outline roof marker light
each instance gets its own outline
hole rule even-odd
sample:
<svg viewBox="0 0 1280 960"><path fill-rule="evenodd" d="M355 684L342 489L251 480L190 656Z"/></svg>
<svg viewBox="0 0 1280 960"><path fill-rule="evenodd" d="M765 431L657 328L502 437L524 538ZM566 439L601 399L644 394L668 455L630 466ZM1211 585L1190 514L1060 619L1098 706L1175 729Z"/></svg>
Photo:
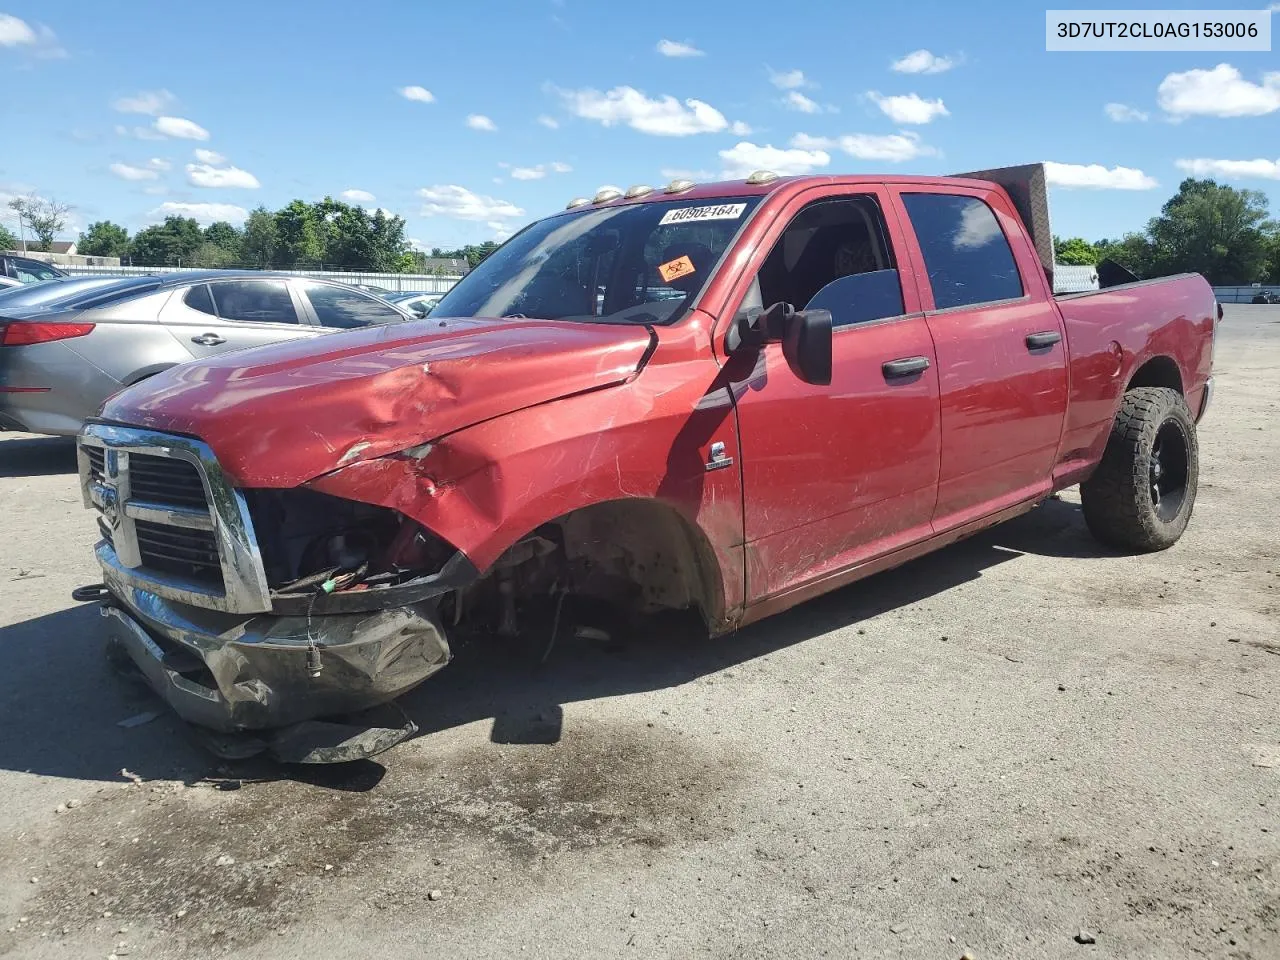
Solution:
<svg viewBox="0 0 1280 960"><path fill-rule="evenodd" d="M573 199L567 204L565 209L569 210L590 204L591 201L583 197L578 197Z"/></svg>
<svg viewBox="0 0 1280 960"><path fill-rule="evenodd" d="M755 185L768 183L778 178L778 173L768 170L756 170L747 177L746 183Z"/></svg>
<svg viewBox="0 0 1280 960"><path fill-rule="evenodd" d="M677 194L685 192L693 188L695 185L694 180L679 178L671 181L663 191L667 194Z"/></svg>
<svg viewBox="0 0 1280 960"><path fill-rule="evenodd" d="M616 188L610 187L606 187L599 190L592 199L593 204L605 203L623 196L622 191Z"/></svg>
<svg viewBox="0 0 1280 960"><path fill-rule="evenodd" d="M636 184L628 188L624 196L629 199L634 198L641 197L653 192L653 188L646 184Z"/></svg>

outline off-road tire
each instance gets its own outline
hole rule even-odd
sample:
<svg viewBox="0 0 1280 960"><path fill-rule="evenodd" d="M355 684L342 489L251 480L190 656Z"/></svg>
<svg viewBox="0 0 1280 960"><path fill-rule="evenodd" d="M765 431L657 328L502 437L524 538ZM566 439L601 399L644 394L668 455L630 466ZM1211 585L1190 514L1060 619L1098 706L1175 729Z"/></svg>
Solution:
<svg viewBox="0 0 1280 960"><path fill-rule="evenodd" d="M1093 475L1080 486L1084 518L1092 535L1109 546L1145 552L1167 549L1180 538L1192 515L1198 483L1199 453L1195 422L1181 394L1170 388L1138 387L1125 393L1101 461Z"/></svg>

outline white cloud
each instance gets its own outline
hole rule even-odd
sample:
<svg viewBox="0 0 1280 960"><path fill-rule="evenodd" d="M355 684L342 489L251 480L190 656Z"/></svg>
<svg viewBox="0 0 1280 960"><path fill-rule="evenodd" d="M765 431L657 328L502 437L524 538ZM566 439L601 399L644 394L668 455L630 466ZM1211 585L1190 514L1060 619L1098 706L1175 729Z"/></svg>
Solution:
<svg viewBox="0 0 1280 960"><path fill-rule="evenodd" d="M154 141L158 141L167 139L164 135L148 127L137 127L129 128L123 125L116 125L115 130L116 134L123 137L132 137L141 140Z"/></svg>
<svg viewBox="0 0 1280 960"><path fill-rule="evenodd" d="M536 122L548 129L554 130L559 128L560 124L556 119L544 114L539 116Z"/></svg>
<svg viewBox="0 0 1280 960"><path fill-rule="evenodd" d="M512 169L510 174L513 180L535 180L544 178L546 175L546 169L542 164L535 167L516 167Z"/></svg>
<svg viewBox="0 0 1280 960"><path fill-rule="evenodd" d="M255 189L260 187L260 183L252 173L234 166L216 166L205 163L191 163L186 165L187 179L192 186L204 188L232 188Z"/></svg>
<svg viewBox="0 0 1280 960"><path fill-rule="evenodd" d="M160 116L154 122L153 127L156 132L164 136L202 141L210 139L210 133L204 128L189 119L167 116Z"/></svg>
<svg viewBox="0 0 1280 960"><path fill-rule="evenodd" d="M466 117L466 125L473 130L488 132L496 132L497 128L493 121L485 115L473 114Z"/></svg>
<svg viewBox="0 0 1280 960"><path fill-rule="evenodd" d="M244 208L233 204L223 203L196 203L168 201L149 212L148 217L153 220L160 220L168 216L176 216L193 218L202 223L207 224L219 221L227 221L233 223L243 222L248 217L248 211Z"/></svg>
<svg viewBox="0 0 1280 960"><path fill-rule="evenodd" d="M896 72L912 74L935 74L944 72L951 69L955 66L955 59L943 56L938 56L926 49L920 49L906 55L891 64L891 69Z"/></svg>
<svg viewBox="0 0 1280 960"><path fill-rule="evenodd" d="M624 124L642 133L659 136L682 136L723 131L731 126L721 112L705 102L695 99L687 99L682 102L669 94L651 99L631 86L620 86L603 93L590 88L573 91L559 91L570 111L579 117L597 121L607 127Z"/></svg>
<svg viewBox="0 0 1280 960"><path fill-rule="evenodd" d="M1234 160L1198 158L1194 159L1177 159L1174 164L1180 169L1195 176L1217 176L1229 179L1265 179L1280 180L1280 158L1273 160L1262 159L1246 160Z"/></svg>
<svg viewBox="0 0 1280 960"><path fill-rule="evenodd" d="M661 39L657 45L657 52L666 57L678 58L699 57L705 55L703 51L687 43L673 41L666 39Z"/></svg>
<svg viewBox="0 0 1280 960"><path fill-rule="evenodd" d="M109 169L113 175L121 179L134 182L141 181L151 181L159 179L160 171L149 166L136 166L118 162L110 164Z"/></svg>
<svg viewBox="0 0 1280 960"><path fill-rule="evenodd" d="M211 150L200 148L194 149L194 155L197 161L204 164L219 165L226 163L226 159L223 155Z"/></svg>
<svg viewBox="0 0 1280 960"><path fill-rule="evenodd" d="M407 100L418 102L429 103L436 101L434 95L424 87L415 85L411 85L399 89L399 94Z"/></svg>
<svg viewBox="0 0 1280 960"><path fill-rule="evenodd" d="M802 133L796 134L791 141L791 146L802 149L838 149L858 159L891 162L903 162L925 156L937 155L936 149L922 142L918 134L910 131L897 134L883 135L857 134L847 135L834 138L815 137Z"/></svg>
<svg viewBox="0 0 1280 960"><path fill-rule="evenodd" d="M984 246L1002 232L997 221L983 204L973 204L967 206L962 212L959 226L952 238L953 247L959 250L974 249Z"/></svg>
<svg viewBox="0 0 1280 960"><path fill-rule="evenodd" d="M112 108L118 112L125 113L142 114L154 116L159 114L176 102L175 96L167 90L162 89L154 91L142 91L133 96L121 97L112 102Z"/></svg>
<svg viewBox="0 0 1280 960"><path fill-rule="evenodd" d="M868 96L880 109L886 115L897 124L927 124L937 117L948 116L949 112L941 99L926 100L913 93L904 95L882 96L877 91L870 91Z"/></svg>
<svg viewBox="0 0 1280 960"><path fill-rule="evenodd" d="M752 127L743 121L734 121L730 126L730 132L736 136L745 136L750 135L753 131Z"/></svg>
<svg viewBox="0 0 1280 960"><path fill-rule="evenodd" d="M37 35L30 25L17 17L8 14L0 13L0 46L5 47L30 46L35 45L37 41Z"/></svg>
<svg viewBox="0 0 1280 960"><path fill-rule="evenodd" d="M421 216L444 216L463 220L484 221L523 216L524 210L510 202L475 193L459 185L434 185L419 190L418 195L425 201L420 211Z"/></svg>
<svg viewBox="0 0 1280 960"><path fill-rule="evenodd" d="M769 69L769 77L772 84L779 89L791 90L813 85L805 77L802 71L798 69L789 71L779 72Z"/></svg>
<svg viewBox="0 0 1280 960"><path fill-rule="evenodd" d="M1111 102L1104 105L1104 111L1108 118L1117 123L1136 122L1145 122L1150 118L1147 113L1122 103Z"/></svg>
<svg viewBox="0 0 1280 960"><path fill-rule="evenodd" d="M340 195L344 200L355 203L373 203L376 199L375 195L367 191L355 188L344 190Z"/></svg>
<svg viewBox="0 0 1280 960"><path fill-rule="evenodd" d="M564 174L572 172L573 168L568 164L560 161L556 161L549 164L549 167L552 172L560 174Z"/></svg>
<svg viewBox="0 0 1280 960"><path fill-rule="evenodd" d="M1221 117L1260 116L1280 110L1280 72L1271 72L1263 75L1260 85L1244 79L1238 69L1223 62L1210 70L1195 69L1182 73L1172 73L1166 76L1159 86L1157 93L1160 107L1177 119L1193 115L1204 115Z"/></svg>
<svg viewBox="0 0 1280 960"><path fill-rule="evenodd" d="M743 141L728 149L719 151L719 155L726 164L724 178L731 179L743 177L755 170L762 169L771 170L781 175L793 175L807 173L818 167L826 167L830 162L830 155L822 149L786 149Z"/></svg>
<svg viewBox="0 0 1280 960"><path fill-rule="evenodd" d="M172 164L169 160L161 158L152 158L147 161L148 167L159 171L166 172L171 169Z"/></svg>
<svg viewBox="0 0 1280 960"><path fill-rule="evenodd" d="M485 224L494 232L493 240L500 243L506 240L511 234L511 229L508 225L498 221L489 221Z"/></svg>
<svg viewBox="0 0 1280 960"><path fill-rule="evenodd" d="M820 112L821 109L817 103L808 97L796 90L790 90L782 102L790 109L807 114L814 114Z"/></svg>
<svg viewBox="0 0 1280 960"><path fill-rule="evenodd" d="M1049 185L1070 188L1145 190L1159 186L1156 180L1138 169L1119 166L1108 168L1100 164L1085 165L1045 162L1046 181Z"/></svg>

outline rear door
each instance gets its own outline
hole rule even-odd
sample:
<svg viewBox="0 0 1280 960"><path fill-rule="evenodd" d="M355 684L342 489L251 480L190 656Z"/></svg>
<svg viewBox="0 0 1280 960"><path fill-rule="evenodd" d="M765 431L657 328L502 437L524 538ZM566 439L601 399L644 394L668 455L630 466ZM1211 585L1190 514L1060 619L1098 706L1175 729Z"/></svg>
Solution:
<svg viewBox="0 0 1280 960"><path fill-rule="evenodd" d="M767 307L776 302L830 310L833 320L833 372L830 386L807 384L790 371L779 344L767 344L756 359L732 357L728 369L747 359L747 369L732 377L741 440L748 597L753 604L788 592L929 535L936 494L940 444L938 380L933 347L911 275L900 273L900 233L883 188L860 185L801 194L782 212L761 250L769 250L741 295L742 305Z"/></svg>
<svg viewBox="0 0 1280 960"><path fill-rule="evenodd" d="M208 356L231 350L271 343L315 334L316 329L301 319L303 315L293 291L285 280L277 278L220 280L195 285L176 292L162 314L162 320L185 347L196 357Z"/></svg>
<svg viewBox="0 0 1280 960"><path fill-rule="evenodd" d="M1048 296L1038 258L1014 210L999 192L978 189L902 186L897 192L904 223L911 225L906 239L920 284L928 325L936 349L941 393L941 464L934 527L939 532L1048 492L1062 432L1067 402L1066 346L1059 313Z"/></svg>

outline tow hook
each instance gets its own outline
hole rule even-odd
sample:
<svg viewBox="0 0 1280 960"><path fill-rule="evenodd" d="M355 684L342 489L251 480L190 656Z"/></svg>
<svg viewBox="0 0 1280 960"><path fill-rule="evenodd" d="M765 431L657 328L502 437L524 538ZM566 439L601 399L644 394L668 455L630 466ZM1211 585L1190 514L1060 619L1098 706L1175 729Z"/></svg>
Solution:
<svg viewBox="0 0 1280 960"><path fill-rule="evenodd" d="M71 596L74 601L84 603L105 601L111 596L104 583L99 583L83 586L73 589Z"/></svg>

